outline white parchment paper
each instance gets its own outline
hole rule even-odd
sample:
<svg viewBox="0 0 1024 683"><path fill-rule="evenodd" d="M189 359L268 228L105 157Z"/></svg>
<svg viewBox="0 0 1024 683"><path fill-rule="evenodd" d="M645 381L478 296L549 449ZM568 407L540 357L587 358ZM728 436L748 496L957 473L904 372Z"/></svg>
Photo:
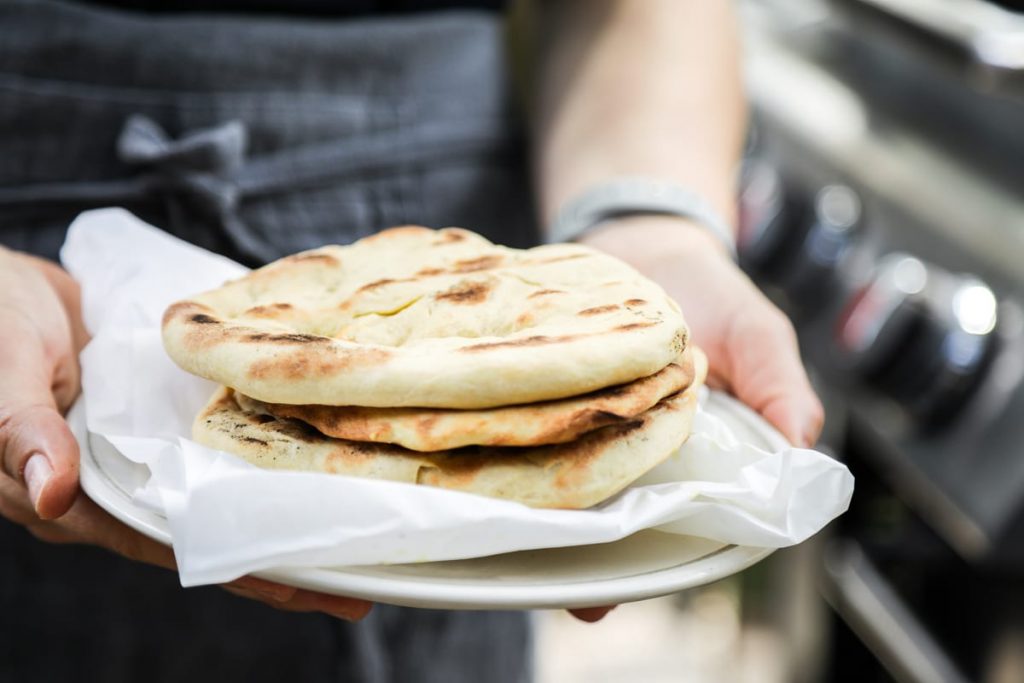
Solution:
<svg viewBox="0 0 1024 683"><path fill-rule="evenodd" d="M739 442L724 423L703 409L695 417L693 434L680 452L607 503L586 511L535 510L515 503L418 486L312 473L265 471L189 440L191 422L216 387L179 369L164 353L159 335L163 309L176 300L216 286L246 271L238 264L175 239L117 208L83 213L71 227L61 254L65 266L82 285L84 318L93 339L83 353L83 397L89 431L107 438L125 457L149 467L152 477L133 497L136 503L161 512L168 519L183 586L222 582L253 572L281 567L339 566L459 559L527 549L611 542L648 527L744 545L779 547L802 542L848 508L854 480L844 465L814 450L789 448L773 453Z"/></svg>

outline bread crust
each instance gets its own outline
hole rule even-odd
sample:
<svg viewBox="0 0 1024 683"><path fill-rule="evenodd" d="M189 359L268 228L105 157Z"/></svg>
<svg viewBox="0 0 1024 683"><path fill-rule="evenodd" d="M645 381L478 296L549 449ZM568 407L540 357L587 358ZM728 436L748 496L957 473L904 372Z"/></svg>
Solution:
<svg viewBox="0 0 1024 683"><path fill-rule="evenodd" d="M707 366L703 354L695 353L695 378L688 387L659 401L654 407L622 423L593 430L568 443L521 448L493 447L470 447L424 454L393 445L352 441L327 437L297 419L276 418L240 407L231 389L220 388L195 421L192 437L201 444L237 455L258 466L276 469L314 471L432 486L519 502L535 508L585 509L608 499L674 453L689 437L691 421L697 406L698 391L706 376Z"/></svg>

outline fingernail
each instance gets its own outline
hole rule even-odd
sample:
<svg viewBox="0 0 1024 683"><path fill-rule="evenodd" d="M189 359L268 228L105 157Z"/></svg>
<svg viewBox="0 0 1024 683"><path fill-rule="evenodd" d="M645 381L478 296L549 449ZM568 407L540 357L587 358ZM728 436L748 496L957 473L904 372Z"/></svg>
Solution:
<svg viewBox="0 0 1024 683"><path fill-rule="evenodd" d="M41 453L35 453L28 460L23 470L23 475L31 502L34 508L38 511L38 502L42 492L46 484L53 474L53 470L46 456Z"/></svg>
<svg viewBox="0 0 1024 683"><path fill-rule="evenodd" d="M786 423L785 427L779 426L779 430L790 444L795 447L804 447L805 440L803 426L795 418Z"/></svg>
<svg viewBox="0 0 1024 683"><path fill-rule="evenodd" d="M821 435L823 425L819 420L810 420L804 424L801 434L801 446L805 448L813 448L817 443Z"/></svg>

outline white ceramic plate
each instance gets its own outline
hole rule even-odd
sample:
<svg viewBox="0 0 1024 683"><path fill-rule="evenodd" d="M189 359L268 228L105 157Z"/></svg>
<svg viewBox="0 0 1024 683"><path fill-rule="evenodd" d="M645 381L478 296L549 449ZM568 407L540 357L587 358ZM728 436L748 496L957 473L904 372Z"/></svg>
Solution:
<svg viewBox="0 0 1024 683"><path fill-rule="evenodd" d="M747 568L770 554L774 549L725 545L718 542L649 530L612 543L518 552L475 559L428 563L353 567L289 568L259 573L260 577L303 588L404 606L461 609L522 609L583 607L623 603L664 595L717 580ZM103 508L130 527L168 546L171 538L166 519L133 503L130 493L147 480L149 470L126 459L105 440L88 436L81 407L77 405L68 418L82 448L81 483L86 493ZM760 417L732 398L713 391L705 407L732 425L740 438L774 451L786 446L785 440Z"/></svg>

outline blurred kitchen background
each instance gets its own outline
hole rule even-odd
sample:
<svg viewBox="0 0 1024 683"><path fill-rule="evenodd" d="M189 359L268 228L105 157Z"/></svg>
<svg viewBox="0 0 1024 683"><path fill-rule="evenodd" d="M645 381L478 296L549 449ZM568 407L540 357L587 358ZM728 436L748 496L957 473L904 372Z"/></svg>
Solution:
<svg viewBox="0 0 1024 683"><path fill-rule="evenodd" d="M578 623L562 613L537 613L539 683L646 681L1001 683L1024 682L1024 207L1024 0L748 0L741 2L753 127L743 181L740 250L742 266L792 318L829 417L820 447L845 461L858 479L851 511L809 544L781 552L740 576L683 595L621 607L596 627Z"/></svg>

